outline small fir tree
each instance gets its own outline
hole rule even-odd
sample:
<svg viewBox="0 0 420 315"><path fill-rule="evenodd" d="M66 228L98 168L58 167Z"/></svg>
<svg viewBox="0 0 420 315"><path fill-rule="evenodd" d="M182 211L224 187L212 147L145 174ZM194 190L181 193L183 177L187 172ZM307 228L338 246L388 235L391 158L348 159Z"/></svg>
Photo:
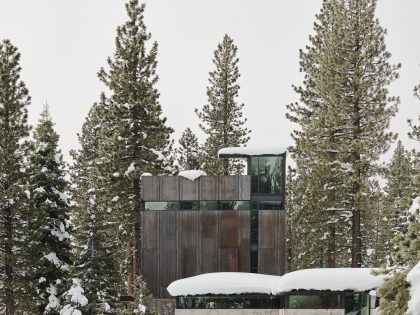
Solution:
<svg viewBox="0 0 420 315"><path fill-rule="evenodd" d="M406 314L408 301L410 297L409 290L410 285L407 281L407 275L410 271L420 260L420 196L413 201L413 204L408 214L409 218L409 224L406 234L398 234L393 240L394 249L391 253L390 261L390 265L383 269L382 272L387 275L386 280L379 289L379 295L381 300L380 309L383 314L389 314L402 315Z"/></svg>
<svg viewBox="0 0 420 315"><path fill-rule="evenodd" d="M218 175L241 174L244 165L239 161L230 161L226 159L218 159L218 151L222 148L236 146L245 146L250 138L249 134L251 131L244 127L247 119L243 117L243 109L244 105L237 102L238 93L240 88L237 82L240 76L238 66L239 59L236 56L237 48L234 44L233 39L226 34L214 54L213 62L216 69L209 73L209 85L207 88L208 104L204 105L201 109L194 109L202 123L198 126L204 131L207 136L202 153L203 158L202 163L203 170L209 175Z"/></svg>
<svg viewBox="0 0 420 315"><path fill-rule="evenodd" d="M31 199L30 206L32 216L29 227L32 237L29 243L30 250L33 260L33 279L37 286L37 301L39 313L44 314L58 315L61 308L60 298L65 289L70 264L69 203L67 199L68 184L65 178L66 174L65 167L58 144L59 137L53 127L53 123L46 106L42 113L38 124L34 131L34 141L31 147L29 162Z"/></svg>
<svg viewBox="0 0 420 315"><path fill-rule="evenodd" d="M28 233L28 201L29 191L24 192L27 185L26 158L28 144L27 139L30 128L27 122L27 108L31 102L28 91L20 76L20 55L16 47L8 40L2 40L0 44L0 168L0 253L0 311L7 315L12 315L35 309L31 299L30 282L27 276L28 271L27 243L31 237Z"/></svg>
<svg viewBox="0 0 420 315"><path fill-rule="evenodd" d="M410 119L408 122L411 128L411 132L408 134L410 138L420 142L420 125L417 125ZM420 101L420 85L417 85L414 89L414 94ZM418 122L420 122L420 115L418 118Z"/></svg>
<svg viewBox="0 0 420 315"><path fill-rule="evenodd" d="M185 170L195 170L200 168L199 155L199 146L197 138L190 128L186 128L179 141L179 147L177 151L178 159L178 163L181 168Z"/></svg>

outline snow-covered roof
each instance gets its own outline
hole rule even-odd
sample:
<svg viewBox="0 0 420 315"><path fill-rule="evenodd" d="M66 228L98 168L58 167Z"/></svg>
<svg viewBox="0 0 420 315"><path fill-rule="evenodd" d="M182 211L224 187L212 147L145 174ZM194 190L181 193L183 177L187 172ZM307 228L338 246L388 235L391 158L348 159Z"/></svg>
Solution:
<svg viewBox="0 0 420 315"><path fill-rule="evenodd" d="M179 172L178 176L180 176L188 179L192 181L193 181L198 178L202 176L206 176L207 175L204 171L200 170L185 170L180 172Z"/></svg>
<svg viewBox="0 0 420 315"><path fill-rule="evenodd" d="M376 276L371 274L372 269L368 268L324 268L320 269L306 269L293 272L280 276L262 275L264 274L226 272L224 273L210 273L188 278L178 280L170 284L167 291L173 296L201 295L212 294L245 294L250 293L273 294L279 294L295 290L338 291L344 291L346 290L360 292L368 291L379 287L383 281L383 276Z"/></svg>
<svg viewBox="0 0 420 315"><path fill-rule="evenodd" d="M208 273L175 281L170 284L167 289L169 293L173 296L199 295L214 294L241 294L250 293L273 294L271 287L279 277L261 274L233 272L221 272L219 273Z"/></svg>
<svg viewBox="0 0 420 315"><path fill-rule="evenodd" d="M218 156L223 158L224 157L246 157L253 156L276 155L280 155L286 153L287 149L285 147L274 146L270 147L229 147L223 148L218 151Z"/></svg>
<svg viewBox="0 0 420 315"><path fill-rule="evenodd" d="M316 290L323 291L327 290L336 291L343 291L347 290L361 292L371 290L379 287L383 281L383 276L372 275L372 268L317 268L315 269L304 269L286 274L279 279L275 284L274 291L277 293L289 292L293 290Z"/></svg>

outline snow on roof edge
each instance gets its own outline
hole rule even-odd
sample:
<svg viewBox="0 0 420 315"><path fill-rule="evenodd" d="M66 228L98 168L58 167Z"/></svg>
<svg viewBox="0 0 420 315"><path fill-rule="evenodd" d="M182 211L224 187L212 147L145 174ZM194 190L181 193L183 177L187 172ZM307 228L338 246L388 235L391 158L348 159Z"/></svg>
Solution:
<svg viewBox="0 0 420 315"><path fill-rule="evenodd" d="M223 148L218 151L218 157L245 157L252 156L273 155L279 155L287 153L287 148L283 147L271 146L273 147L229 147Z"/></svg>
<svg viewBox="0 0 420 315"><path fill-rule="evenodd" d="M333 291L347 291L363 292L378 288L384 280L384 276L380 275L372 275L372 268L319 268L317 269L305 269L289 273L282 276L275 276L262 274L231 272L213 273L209 273L178 280L171 283L166 290L173 296L179 296L215 294L221 294L225 295L234 294L248 294L255 293L276 295L296 290Z"/></svg>
<svg viewBox="0 0 420 315"><path fill-rule="evenodd" d="M192 181L193 181L198 178L202 176L207 176L206 172L205 172L201 170L185 170L180 172L179 172L178 176L180 176L188 179Z"/></svg>

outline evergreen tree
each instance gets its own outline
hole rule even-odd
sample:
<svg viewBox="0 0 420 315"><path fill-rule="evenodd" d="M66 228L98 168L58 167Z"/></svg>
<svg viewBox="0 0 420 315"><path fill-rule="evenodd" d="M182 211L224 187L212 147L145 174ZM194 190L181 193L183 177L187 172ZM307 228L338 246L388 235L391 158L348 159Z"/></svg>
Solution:
<svg viewBox="0 0 420 315"><path fill-rule="evenodd" d="M410 155L404 148L401 141L399 141L385 173L385 178L387 182L385 189L386 195L385 207L388 211L388 213L385 217L390 221L390 228L392 233L388 239L390 240L397 235L403 232L406 227L407 218L406 209L410 206L412 198L413 198L411 189L413 181L413 174L412 163Z"/></svg>
<svg viewBox="0 0 420 315"><path fill-rule="evenodd" d="M60 312L60 315L72 315L93 314L97 314L87 310L86 304L88 304L88 300L84 294L85 292L80 283L80 279L74 278L72 280L72 285L70 289L65 292L64 297L63 306ZM99 314L104 314L103 312Z"/></svg>
<svg viewBox="0 0 420 315"><path fill-rule="evenodd" d="M187 170L195 170L200 168L199 155L199 147L197 138L190 128L186 128L179 141L179 147L177 152L178 156L178 163L181 168Z"/></svg>
<svg viewBox="0 0 420 315"><path fill-rule="evenodd" d="M162 110L158 100L159 94L156 88L158 77L156 73L157 59L157 42L153 43L148 51L146 47L151 35L147 32L143 17L145 5L136 0L130 0L126 5L128 20L125 24L117 28L116 49L114 56L108 59L109 70L100 69L99 78L109 89L112 94L106 99L102 120L107 122L101 126L100 154L102 158L99 171L103 181L101 185L108 190L101 198L104 207L113 213L118 226L119 239L126 249L126 264L123 269L127 275L127 281L128 293L132 295L133 279L140 275L140 250L141 246L140 233L141 198L140 193L141 175L145 172L157 174L171 172L170 165L173 161L167 159L171 151L172 142L169 137L173 130L166 125L166 118L162 118Z"/></svg>
<svg viewBox="0 0 420 315"><path fill-rule="evenodd" d="M116 238L116 227L113 223L112 214L106 211L101 205L98 197L106 187L100 187L101 179L99 175L97 166L100 162L99 147L99 135L101 128L101 119L100 119L102 103L93 105L83 125L79 141L82 149L70 152L75 162L71 170L72 188L72 198L74 202L71 215L74 226L73 239L74 248L73 252L75 264L71 270L72 277L79 280L79 286L83 286L88 303L84 307L86 314L111 314L118 301L118 295L122 287L122 282L120 276L118 253L118 243L111 241Z"/></svg>
<svg viewBox="0 0 420 315"><path fill-rule="evenodd" d="M325 241L326 255L329 266L347 263L346 250L338 257L337 249L351 248L351 266L356 267L363 265L364 244L365 239L362 233L363 220L369 216L363 213L370 185L370 178L379 172L376 162L382 153L386 151L394 136L387 131L390 119L395 115L398 99L388 95L388 85L397 78L398 65L394 66L389 63L390 54L386 50L384 42L384 31L374 17L376 6L376 0L324 0L321 11L314 26L315 35L310 37L310 44L305 51L300 51L300 66L305 75L303 85L294 89L300 96L300 102L289 105L288 119L300 125L301 129L293 133L295 144L291 151L296 161L298 174L305 174L307 193L311 195L305 208L318 217L313 228L316 232L323 231L320 241ZM326 217L331 218L328 225L324 224ZM343 231L344 235L336 235L337 230ZM337 228L337 224L342 225L343 229ZM312 239L319 237L311 234Z"/></svg>
<svg viewBox="0 0 420 315"><path fill-rule="evenodd" d="M420 125L415 125L411 119L408 121L412 130L408 134L410 138L420 142ZM414 88L414 94L420 101L420 85L419 85ZM418 120L420 123L420 117L419 115Z"/></svg>
<svg viewBox="0 0 420 315"><path fill-rule="evenodd" d="M1 172L0 179L0 281L0 313L8 315L16 314L23 311L30 295L29 282L26 276L27 268L26 244L29 240L28 229L27 197L29 193L24 194L27 180L25 157L27 152L27 139L30 128L27 122L27 106L31 103L27 88L20 78L20 55L16 47L8 40L2 40L0 44L0 165Z"/></svg>
<svg viewBox="0 0 420 315"><path fill-rule="evenodd" d="M409 224L406 234L398 234L393 240L394 249L391 253L391 258L390 265L382 271L387 275L386 280L379 289L379 295L381 300L380 309L384 314L389 314L402 315L406 314L409 297L409 289L410 285L407 281L407 275L410 271L420 260L420 196L413 201L413 204L408 214L409 218Z"/></svg>
<svg viewBox="0 0 420 315"><path fill-rule="evenodd" d="M202 160L203 170L209 175L218 175L241 174L244 165L239 161L235 161L224 159L218 159L218 151L222 148L236 146L246 146L250 137L248 136L251 131L243 127L247 119L243 117L242 110L245 104L238 104L237 100L238 94L240 88L237 82L240 76L238 68L239 59L236 57L237 49L229 35L225 35L214 54L213 62L216 69L209 73L209 85L207 88L208 104L204 105L201 109L195 109L195 111L202 122L199 127L208 135L202 150L203 162Z"/></svg>
<svg viewBox="0 0 420 315"><path fill-rule="evenodd" d="M53 127L54 125L46 106L42 113L38 124L34 131L34 141L31 149L29 161L31 203L30 201L31 219L29 227L32 236L29 244L29 248L33 261L32 279L37 285L37 302L39 314L45 314L58 315L61 308L60 299L65 290L70 262L69 205L67 198L68 184L65 178L66 172L61 152L58 146L59 137Z"/></svg>

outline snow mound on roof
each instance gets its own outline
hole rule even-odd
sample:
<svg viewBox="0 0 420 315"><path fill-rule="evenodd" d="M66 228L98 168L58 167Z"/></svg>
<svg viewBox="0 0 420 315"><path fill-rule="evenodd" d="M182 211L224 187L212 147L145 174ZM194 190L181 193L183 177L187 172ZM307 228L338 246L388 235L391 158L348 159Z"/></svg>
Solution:
<svg viewBox="0 0 420 315"><path fill-rule="evenodd" d="M204 274L188 278L178 280L171 283L167 289L172 296L202 295L211 294L245 294L250 293L273 294L278 294L295 290L320 290L343 291L347 290L359 292L369 291L378 288L382 283L384 279L382 275L372 275L372 269L368 268L326 268L322 269L305 269L289 273L283 276L275 276L260 274L232 272Z"/></svg>
<svg viewBox="0 0 420 315"><path fill-rule="evenodd" d="M233 294L250 293L273 294L272 286L277 278L280 278L277 276L273 276L260 274L231 272L222 272L220 273L209 273L178 280L170 284L167 289L169 293L173 296L201 295L212 294Z"/></svg>
<svg viewBox="0 0 420 315"><path fill-rule="evenodd" d="M223 148L218 151L218 156L231 156L229 155L236 156L247 156L270 155L277 155L284 154L287 150L286 148L282 147L272 146L274 147L229 147Z"/></svg>
<svg viewBox="0 0 420 315"><path fill-rule="evenodd" d="M207 175L204 171L200 170L186 170L184 171L180 171L178 175L182 177L186 178L192 181L193 181L198 178L202 176L207 176Z"/></svg>
<svg viewBox="0 0 420 315"><path fill-rule="evenodd" d="M277 293L288 292L294 290L322 290L341 291L348 290L361 292L377 288L383 283L383 276L372 275L372 268L318 268L316 269L306 269L293 272L284 275L276 283L274 290Z"/></svg>
<svg viewBox="0 0 420 315"><path fill-rule="evenodd" d="M420 315L420 261L419 261L416 266L414 266L407 276L407 281L411 284L410 291L410 299L408 303L408 307L407 314L412 315Z"/></svg>
<svg viewBox="0 0 420 315"><path fill-rule="evenodd" d="M415 215L417 214L415 213L420 213L420 196L419 196L414 199L412 204L408 211L409 211L410 214Z"/></svg>

